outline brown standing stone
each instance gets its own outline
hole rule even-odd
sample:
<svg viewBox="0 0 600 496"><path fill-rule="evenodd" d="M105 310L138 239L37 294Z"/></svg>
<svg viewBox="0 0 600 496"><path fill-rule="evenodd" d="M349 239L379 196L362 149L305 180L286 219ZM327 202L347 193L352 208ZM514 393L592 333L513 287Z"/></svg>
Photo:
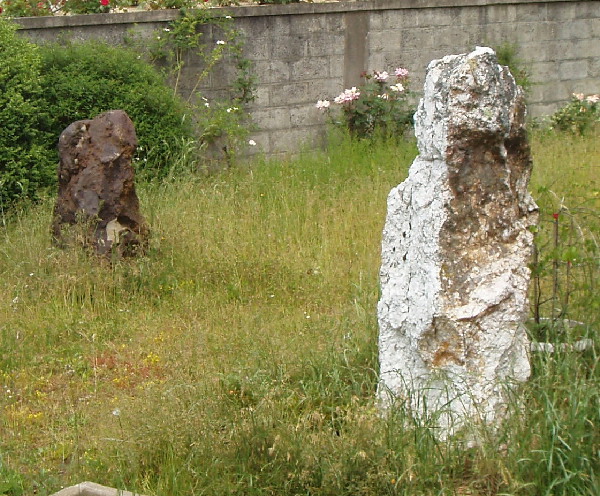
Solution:
<svg viewBox="0 0 600 496"><path fill-rule="evenodd" d="M97 254L106 255L113 253L120 255L133 255L145 244L148 232L145 221L140 212L134 181L134 170L131 163L137 144L137 138L132 121L123 110L113 110L100 115L93 119L74 122L65 129L60 137L58 146L60 155L58 196L54 210L53 233L55 240L62 245L78 241L92 248Z"/></svg>

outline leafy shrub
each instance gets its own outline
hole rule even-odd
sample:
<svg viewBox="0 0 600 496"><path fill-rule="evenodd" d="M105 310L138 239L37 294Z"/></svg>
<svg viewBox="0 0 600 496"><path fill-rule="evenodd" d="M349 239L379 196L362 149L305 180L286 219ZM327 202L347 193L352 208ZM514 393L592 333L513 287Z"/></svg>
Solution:
<svg viewBox="0 0 600 496"><path fill-rule="evenodd" d="M22 17L45 16L52 15L53 11L51 10L50 5L45 2L41 2L37 0L5 0L0 7L0 13L4 14L11 17Z"/></svg>
<svg viewBox="0 0 600 496"><path fill-rule="evenodd" d="M551 126L562 131L566 131L582 135L592 128L596 123L600 122L600 95L596 94L590 95L585 95L581 93L574 93L570 102L551 116Z"/></svg>
<svg viewBox="0 0 600 496"><path fill-rule="evenodd" d="M92 118L101 113L113 109L121 109L127 112L134 123L139 143L137 163L140 169L152 176L166 173L173 156L178 154L186 138L191 138L192 131L185 105L166 84L164 80L154 67L139 58L135 52L121 47L113 47L96 40L82 43L55 44L42 46L42 85L44 89L45 107L51 117L50 127L54 140L73 121ZM55 148L55 143L48 143L48 150Z"/></svg>
<svg viewBox="0 0 600 496"><path fill-rule="evenodd" d="M66 0L62 8L63 11L75 14L107 13L110 11L111 4L110 0ZM113 0L112 4L115 4L114 0Z"/></svg>
<svg viewBox="0 0 600 496"><path fill-rule="evenodd" d="M524 62L518 55L518 46L515 44L506 42L495 48L496 55L500 64L508 67L516 82L523 90L527 95L529 92L532 84L529 73L524 66Z"/></svg>
<svg viewBox="0 0 600 496"><path fill-rule="evenodd" d="M391 75L386 71L375 71L371 74L363 73L364 84L358 88L354 87L347 89L334 99L334 103L341 107L341 114L331 113L331 103L327 100L320 100L316 106L329 114L335 124L347 128L352 136L358 138L372 138L382 135L386 137L403 136L408 128L412 125L414 110L408 103L408 94L409 72L403 68L397 68L394 73L394 84L390 83Z"/></svg>
<svg viewBox="0 0 600 496"><path fill-rule="evenodd" d="M33 197L37 190L52 183L55 174L53 161L44 148L44 136L40 130L44 127L45 114L40 81L40 59L38 51L34 45L16 35L16 26L4 19L0 19L0 99L0 201L3 206L21 197Z"/></svg>
<svg viewBox="0 0 600 496"><path fill-rule="evenodd" d="M252 72L252 63L243 54L244 42L243 35L235 27L232 16L216 14L211 9L183 10L180 17L172 21L156 35L153 43L148 44L148 40L142 40L143 48L149 55L151 61L163 68L177 92L182 92L179 83L182 79L182 73L191 55L201 62L202 71L196 73L192 88L188 90L182 96L189 108L193 109L195 131L198 149L209 162L213 160L230 165L239 149L248 143L248 129L250 120L247 110L247 104L254 100L254 89L255 77ZM211 74L224 70L223 61L234 66L235 72L224 71L229 73L227 94L218 99L209 99L202 95L202 88ZM208 41L205 36L208 27L213 34ZM131 42L139 45L140 41L132 38ZM214 37L222 38L214 43Z"/></svg>

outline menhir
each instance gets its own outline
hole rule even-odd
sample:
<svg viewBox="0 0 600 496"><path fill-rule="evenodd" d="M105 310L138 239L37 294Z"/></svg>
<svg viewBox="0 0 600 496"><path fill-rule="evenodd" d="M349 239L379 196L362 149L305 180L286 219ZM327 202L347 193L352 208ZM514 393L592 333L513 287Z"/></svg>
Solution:
<svg viewBox="0 0 600 496"><path fill-rule="evenodd" d="M533 247L532 225L537 222L537 208L527 190L532 165L525 129L525 108L523 95L506 67L499 66L493 50L479 47L472 53L445 57L429 64L422 100L415 115L415 132L420 153L411 166L408 179L390 192L382 245L381 296L378 306L380 374L379 397L384 407L396 402L437 428L439 437L445 437L472 420L494 423L504 416L511 387L529 377L528 339L523 325L528 313L527 295L530 276L528 266Z"/></svg>
<svg viewBox="0 0 600 496"><path fill-rule="evenodd" d="M102 114L93 119L74 122L65 129L59 139L60 164L58 173L59 191L54 211L53 230L55 241L62 245L79 242L93 249L98 255L134 255L143 248L147 239L148 229L140 210L135 188L132 160L137 144L137 139L133 123L123 110L114 110Z"/></svg>

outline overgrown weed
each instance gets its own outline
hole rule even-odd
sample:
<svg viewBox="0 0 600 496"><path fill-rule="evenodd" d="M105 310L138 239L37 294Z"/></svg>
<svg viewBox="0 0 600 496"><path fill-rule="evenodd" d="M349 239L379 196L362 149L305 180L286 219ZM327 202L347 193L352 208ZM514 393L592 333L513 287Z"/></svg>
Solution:
<svg viewBox="0 0 600 496"><path fill-rule="evenodd" d="M51 201L29 208L3 228L0 239L0 404L1 474L8 481L2 488L6 494L48 494L86 479L151 495L222 494L257 495L479 495L598 494L600 433L597 343L588 351L533 355L534 377L515 394L512 418L497 431L482 431L484 442L472 447L435 438L429 425L411 420L400 407L385 419L378 414L375 396L378 369L376 308L381 234L388 191L402 180L416 151L413 144L390 146L348 141L339 136L331 151L285 162L265 161L211 175L191 175L139 186L141 202L153 231L149 251L144 257L105 265L76 249L60 250L50 244ZM541 250L551 238L554 204L547 204L546 189L571 206L584 205L590 214L577 221L597 237L598 144L590 139L549 135L533 139L536 170L531 187L542 209ZM568 316L586 321L590 337L596 338L598 297L590 286L570 292ZM552 285L552 270L540 274L544 295ZM540 313L552 312L547 302Z"/></svg>

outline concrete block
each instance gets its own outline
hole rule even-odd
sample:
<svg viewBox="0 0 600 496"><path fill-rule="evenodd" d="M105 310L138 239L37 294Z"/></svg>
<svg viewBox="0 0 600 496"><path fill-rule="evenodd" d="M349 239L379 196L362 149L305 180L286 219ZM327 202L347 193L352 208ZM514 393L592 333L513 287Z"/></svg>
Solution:
<svg viewBox="0 0 600 496"><path fill-rule="evenodd" d="M403 9L401 10L387 10L382 13L380 17L381 23L379 30L386 30L392 27L396 29L413 28L418 26L418 9ZM378 28L372 27L374 30Z"/></svg>
<svg viewBox="0 0 600 496"><path fill-rule="evenodd" d="M311 99L307 97L309 86L309 82L294 82L286 84L274 85L269 87L269 107L280 107L282 106L303 103L314 100L316 102L315 98Z"/></svg>
<svg viewBox="0 0 600 496"><path fill-rule="evenodd" d="M557 102L549 104L544 104L532 103L530 102L528 106L528 117L535 118L545 117L551 115L559 109L561 105Z"/></svg>
<svg viewBox="0 0 600 496"><path fill-rule="evenodd" d="M337 96L345 89L343 83L339 78L335 79L331 78L331 79L307 82L307 89L303 103L307 103L309 105L315 105L318 100L324 100L322 99L332 100Z"/></svg>
<svg viewBox="0 0 600 496"><path fill-rule="evenodd" d="M269 105L270 87L259 83L258 87L255 89L254 94L255 99L252 103L252 108L260 107L264 106L266 107Z"/></svg>
<svg viewBox="0 0 600 496"><path fill-rule="evenodd" d="M266 60L270 60L270 51L271 39L267 37L257 37L249 43L247 43L244 49L244 55L249 59L255 61Z"/></svg>
<svg viewBox="0 0 600 496"><path fill-rule="evenodd" d="M293 22L290 23L290 35L305 34L311 35L318 32L327 31L328 27L327 24L327 16L317 15L311 14L313 15L297 16L295 17Z"/></svg>
<svg viewBox="0 0 600 496"><path fill-rule="evenodd" d="M457 20L456 25L461 26L473 26L480 25L485 22L485 11L479 8L475 7L458 7L459 16Z"/></svg>
<svg viewBox="0 0 600 496"><path fill-rule="evenodd" d="M572 21L578 17L577 10L574 3L570 5L552 4L548 5L547 12L548 20L552 20L561 21L567 20Z"/></svg>
<svg viewBox="0 0 600 496"><path fill-rule="evenodd" d="M220 64L215 70L211 72L209 80L210 80L210 90L228 90L239 75L237 69L233 63L229 63L227 64Z"/></svg>
<svg viewBox="0 0 600 496"><path fill-rule="evenodd" d="M562 80L567 81L582 79L586 78L588 75L588 65L587 61L583 60L575 60L573 61L568 61L560 63L559 68L559 75Z"/></svg>
<svg viewBox="0 0 600 496"><path fill-rule="evenodd" d="M317 143L319 139L323 134L323 130L322 126L315 126L313 127L300 128L285 130L279 130L271 133L270 151L278 153L290 153L297 152L305 147L311 149L317 147Z"/></svg>
<svg viewBox="0 0 600 496"><path fill-rule="evenodd" d="M594 38L595 39L599 39L600 37L600 18L596 17L596 18L590 20L590 36Z"/></svg>
<svg viewBox="0 0 600 496"><path fill-rule="evenodd" d="M415 50L424 48L425 46L429 46L433 42L427 39L432 35L432 30L427 28L422 28L418 28L408 29L402 31L402 37L401 46L402 50Z"/></svg>
<svg viewBox="0 0 600 496"><path fill-rule="evenodd" d="M600 58L596 57L593 57L588 59L588 72L590 76L593 80L599 81L600 79ZM598 83L598 86L600 86L600 83Z"/></svg>
<svg viewBox="0 0 600 496"><path fill-rule="evenodd" d="M554 42L550 41L546 41L544 42L530 42L519 47L519 58L527 62L529 61L542 62L550 62L555 63L557 56L553 49Z"/></svg>
<svg viewBox="0 0 600 496"><path fill-rule="evenodd" d="M271 44L270 57L274 60L295 61L307 56L308 56L308 37L305 35L297 35L284 38L274 38Z"/></svg>
<svg viewBox="0 0 600 496"><path fill-rule="evenodd" d="M343 82L344 72L344 55L337 55L329 58L329 74L331 78L338 78Z"/></svg>
<svg viewBox="0 0 600 496"><path fill-rule="evenodd" d="M292 28L292 16L287 16L273 16L270 20L269 32L270 32L274 38L280 37L287 37L290 35ZM298 22L295 18L293 22Z"/></svg>
<svg viewBox="0 0 600 496"><path fill-rule="evenodd" d="M505 5L491 5L486 8L486 21L489 23L509 23L518 21L518 5L503 4Z"/></svg>
<svg viewBox="0 0 600 496"><path fill-rule="evenodd" d="M259 76L259 84L280 84L289 82L291 71L289 62L278 60L268 60L257 62L255 65L256 74Z"/></svg>
<svg viewBox="0 0 600 496"><path fill-rule="evenodd" d="M268 154L270 150L270 131L261 131L259 132L254 132L249 136L249 140L253 140L256 144L255 146L248 146L244 153L247 153L248 156L258 155L263 153Z"/></svg>
<svg viewBox="0 0 600 496"><path fill-rule="evenodd" d="M556 34L556 23L552 22L536 23L529 22L527 23L518 23L514 26L513 33L509 41L509 42L521 45L532 42L536 42L548 40L554 40L561 37Z"/></svg>
<svg viewBox="0 0 600 496"><path fill-rule="evenodd" d="M569 60L582 58L591 58L600 57L600 44L599 40L587 39L580 40L575 40L562 42L557 44L557 48L564 48L564 51L558 52L563 60Z"/></svg>
<svg viewBox="0 0 600 496"><path fill-rule="evenodd" d="M344 55L344 45L345 35L344 31L340 30L336 32L322 32L314 33L308 38L307 42L308 56L319 56Z"/></svg>
<svg viewBox="0 0 600 496"><path fill-rule="evenodd" d="M540 102L543 101L544 91L544 87L541 85L535 85L530 88L530 91L528 95L528 103L536 102Z"/></svg>
<svg viewBox="0 0 600 496"><path fill-rule="evenodd" d="M386 17L384 13L386 11L376 11L371 14L369 24L370 31L373 32L379 31L387 28L387 24L384 24L384 20Z"/></svg>
<svg viewBox="0 0 600 496"><path fill-rule="evenodd" d="M315 104L308 106L308 105L293 107L290 110L291 129L301 128L309 126L319 126L326 123L327 119L323 112L315 107Z"/></svg>
<svg viewBox="0 0 600 496"><path fill-rule="evenodd" d="M540 82L555 81L559 79L559 74L558 65L555 61L547 62L539 62L535 61L527 65L531 76L532 81L536 82Z"/></svg>
<svg viewBox="0 0 600 496"><path fill-rule="evenodd" d="M333 13L327 16L326 31L331 32L343 31L345 29L344 14L342 13Z"/></svg>
<svg viewBox="0 0 600 496"><path fill-rule="evenodd" d="M267 129L271 130L278 129L285 129L289 128L291 124L290 113L290 109L287 107L281 107L277 108L262 108L256 109L251 112L252 119L257 125L259 129Z"/></svg>
<svg viewBox="0 0 600 496"><path fill-rule="evenodd" d="M572 40L577 39L584 39L592 37L592 31L593 21L589 19L576 19L568 22L557 23L556 34L557 39L568 39ZM600 5L598 7L600 11ZM596 23L600 24L600 22Z"/></svg>
<svg viewBox="0 0 600 496"><path fill-rule="evenodd" d="M367 44L369 52L376 51L385 51L390 49L394 51L398 50L402 43L402 31L398 30L385 30L387 31L374 32L370 32L367 37Z"/></svg>
<svg viewBox="0 0 600 496"><path fill-rule="evenodd" d="M575 10L575 18L588 19L594 18L596 19L600 18L600 8L597 0L582 1L576 2L574 6Z"/></svg>
<svg viewBox="0 0 600 496"><path fill-rule="evenodd" d="M543 22L548 20L547 6L546 3L541 3L537 4L522 4L518 5L517 12L517 21L522 22Z"/></svg>
<svg viewBox="0 0 600 496"><path fill-rule="evenodd" d="M417 17L417 25L420 27L429 27L433 26L437 27L441 26L456 25L460 16L459 12L454 8L440 8L432 9L425 8L423 9L419 9Z"/></svg>
<svg viewBox="0 0 600 496"><path fill-rule="evenodd" d="M291 80L295 81L308 80L323 78L327 78L330 76L329 71L329 57L307 57L290 64L291 72Z"/></svg>

